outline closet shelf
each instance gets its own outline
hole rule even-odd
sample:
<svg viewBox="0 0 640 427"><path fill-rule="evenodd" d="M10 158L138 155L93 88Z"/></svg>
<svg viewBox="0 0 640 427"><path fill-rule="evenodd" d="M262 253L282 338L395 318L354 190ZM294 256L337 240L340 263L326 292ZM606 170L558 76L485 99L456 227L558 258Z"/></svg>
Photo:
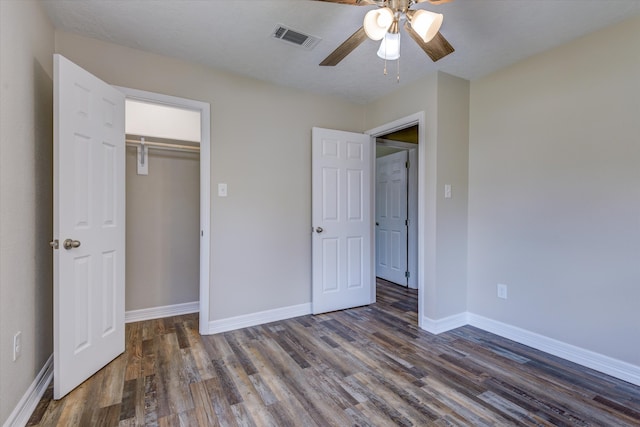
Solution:
<svg viewBox="0 0 640 427"><path fill-rule="evenodd" d="M156 141L144 139L144 141L133 139L128 139L128 137L125 141L127 146L136 147L144 145L144 146L155 149L171 151L193 152L198 153L201 147L193 145L177 144Z"/></svg>

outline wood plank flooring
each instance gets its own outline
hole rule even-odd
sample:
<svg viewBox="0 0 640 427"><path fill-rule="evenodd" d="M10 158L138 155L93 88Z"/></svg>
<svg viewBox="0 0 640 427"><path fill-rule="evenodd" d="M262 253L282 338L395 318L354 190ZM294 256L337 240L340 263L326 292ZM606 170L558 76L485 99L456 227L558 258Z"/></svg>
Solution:
<svg viewBox="0 0 640 427"><path fill-rule="evenodd" d="M378 288L378 302L374 305L316 316L305 316L211 336L199 337L196 314L127 324L127 351L60 401L53 401L50 387L27 424L33 426L391 426L510 426L640 426L640 388L469 326L435 336L417 328L417 292L380 281Z"/></svg>

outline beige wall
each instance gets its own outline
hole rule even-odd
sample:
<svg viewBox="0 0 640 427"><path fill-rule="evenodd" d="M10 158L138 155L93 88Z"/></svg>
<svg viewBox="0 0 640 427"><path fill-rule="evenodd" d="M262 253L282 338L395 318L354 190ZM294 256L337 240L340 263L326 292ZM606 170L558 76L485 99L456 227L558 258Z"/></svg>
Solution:
<svg viewBox="0 0 640 427"><path fill-rule="evenodd" d="M214 320L310 302L311 297L310 172L311 155L310 146L311 127L317 126L356 131L363 131L364 107L331 98L296 91L210 69L186 62L65 33L56 32L56 51L111 84L209 102L211 106L211 162L212 184L211 227L211 291L210 318ZM228 198L219 198L215 192L218 182L228 183Z"/></svg>
<svg viewBox="0 0 640 427"><path fill-rule="evenodd" d="M470 86L468 81L443 73L438 73L437 179L436 210L437 219L436 250L437 282L435 304L436 320L466 311L467 273L467 230L468 198L469 106ZM444 185L451 185L452 198L444 199Z"/></svg>
<svg viewBox="0 0 640 427"><path fill-rule="evenodd" d="M52 238L52 110L53 28L37 3L32 1L2 0L0 4L0 276L0 425L4 423L52 352L52 254L47 242ZM12 362L12 339L17 330L22 332L23 347L22 355L16 362Z"/></svg>
<svg viewBox="0 0 640 427"><path fill-rule="evenodd" d="M425 215L425 221L420 230L425 242L423 257L424 273L423 297L424 316L432 320L437 320L466 311L467 194L469 81L442 73L437 73L428 76L414 84L399 90L367 106L366 128L371 129L419 112L425 112L425 126L422 130L425 140L425 147L420 147L426 157L426 169L423 173L424 179L420 184ZM444 184L452 185L452 199L444 199Z"/></svg>
<svg viewBox="0 0 640 427"><path fill-rule="evenodd" d="M527 60L471 84L468 302L471 312L640 366L640 179L640 18L636 18ZM496 283L508 284L508 300L496 299Z"/></svg>
<svg viewBox="0 0 640 427"><path fill-rule="evenodd" d="M199 154L187 153L149 149L148 161L149 175L137 175L137 153L135 147L127 147L126 154L126 289L125 307L127 311L199 301L199 255L200 204Z"/></svg>

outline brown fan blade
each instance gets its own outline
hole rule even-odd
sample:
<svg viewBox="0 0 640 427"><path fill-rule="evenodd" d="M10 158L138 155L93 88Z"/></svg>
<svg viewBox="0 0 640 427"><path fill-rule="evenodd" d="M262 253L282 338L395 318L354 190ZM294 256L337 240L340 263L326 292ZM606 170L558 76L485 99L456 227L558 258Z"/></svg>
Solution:
<svg viewBox="0 0 640 427"><path fill-rule="evenodd" d="M322 66L335 66L350 53L364 41L367 37L363 27L361 27L354 33L337 48L318 65Z"/></svg>
<svg viewBox="0 0 640 427"><path fill-rule="evenodd" d="M377 3L373 0L317 0L320 1L344 4L361 6L372 5L376 5ZM452 1L450 0L442 0L445 1Z"/></svg>
<svg viewBox="0 0 640 427"><path fill-rule="evenodd" d="M422 39L411 27L406 21L404 27L407 32L414 40L427 54L431 59L435 62L455 51L455 50L439 31L427 44Z"/></svg>
<svg viewBox="0 0 640 427"><path fill-rule="evenodd" d="M454 0L415 0L416 3L428 2L432 4L437 5L447 3L452 1ZM324 1L330 1L328 0L321 0Z"/></svg>

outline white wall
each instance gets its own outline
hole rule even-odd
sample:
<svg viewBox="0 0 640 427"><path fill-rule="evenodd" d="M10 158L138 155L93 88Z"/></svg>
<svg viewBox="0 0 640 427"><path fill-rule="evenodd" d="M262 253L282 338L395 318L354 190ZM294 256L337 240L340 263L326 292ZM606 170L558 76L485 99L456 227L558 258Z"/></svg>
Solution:
<svg viewBox="0 0 640 427"><path fill-rule="evenodd" d="M53 28L36 1L1 0L0 5L0 425L5 422L52 352L52 255L48 243L52 236L52 124L53 86L52 81ZM22 331L23 348L21 358L12 362L12 338L16 331Z"/></svg>
<svg viewBox="0 0 640 427"><path fill-rule="evenodd" d="M640 155L640 18L636 18L522 62L471 84L468 305L471 312L640 366ZM508 300L496 299L496 283L508 284Z"/></svg>
<svg viewBox="0 0 640 427"><path fill-rule="evenodd" d="M65 33L56 32L56 51L111 84L167 94L211 103L212 136L211 141L212 198L211 215L211 293L210 318L214 320L306 303L311 301L311 268L310 201L311 127L318 126L353 131L363 131L364 107L339 100L281 87L169 58ZM220 181L228 184L228 197L220 198L214 193Z"/></svg>
<svg viewBox="0 0 640 427"><path fill-rule="evenodd" d="M469 82L443 73L430 75L367 106L366 129L372 129L422 111L425 113L425 127L421 130L425 139L425 146L419 148L426 157L426 170L422 171L424 178L419 184L423 193L423 209L425 213L425 223L420 225L425 244L423 256L424 276L422 291L424 317L434 321L466 312L467 195ZM453 197L444 200L444 184L451 184Z"/></svg>

